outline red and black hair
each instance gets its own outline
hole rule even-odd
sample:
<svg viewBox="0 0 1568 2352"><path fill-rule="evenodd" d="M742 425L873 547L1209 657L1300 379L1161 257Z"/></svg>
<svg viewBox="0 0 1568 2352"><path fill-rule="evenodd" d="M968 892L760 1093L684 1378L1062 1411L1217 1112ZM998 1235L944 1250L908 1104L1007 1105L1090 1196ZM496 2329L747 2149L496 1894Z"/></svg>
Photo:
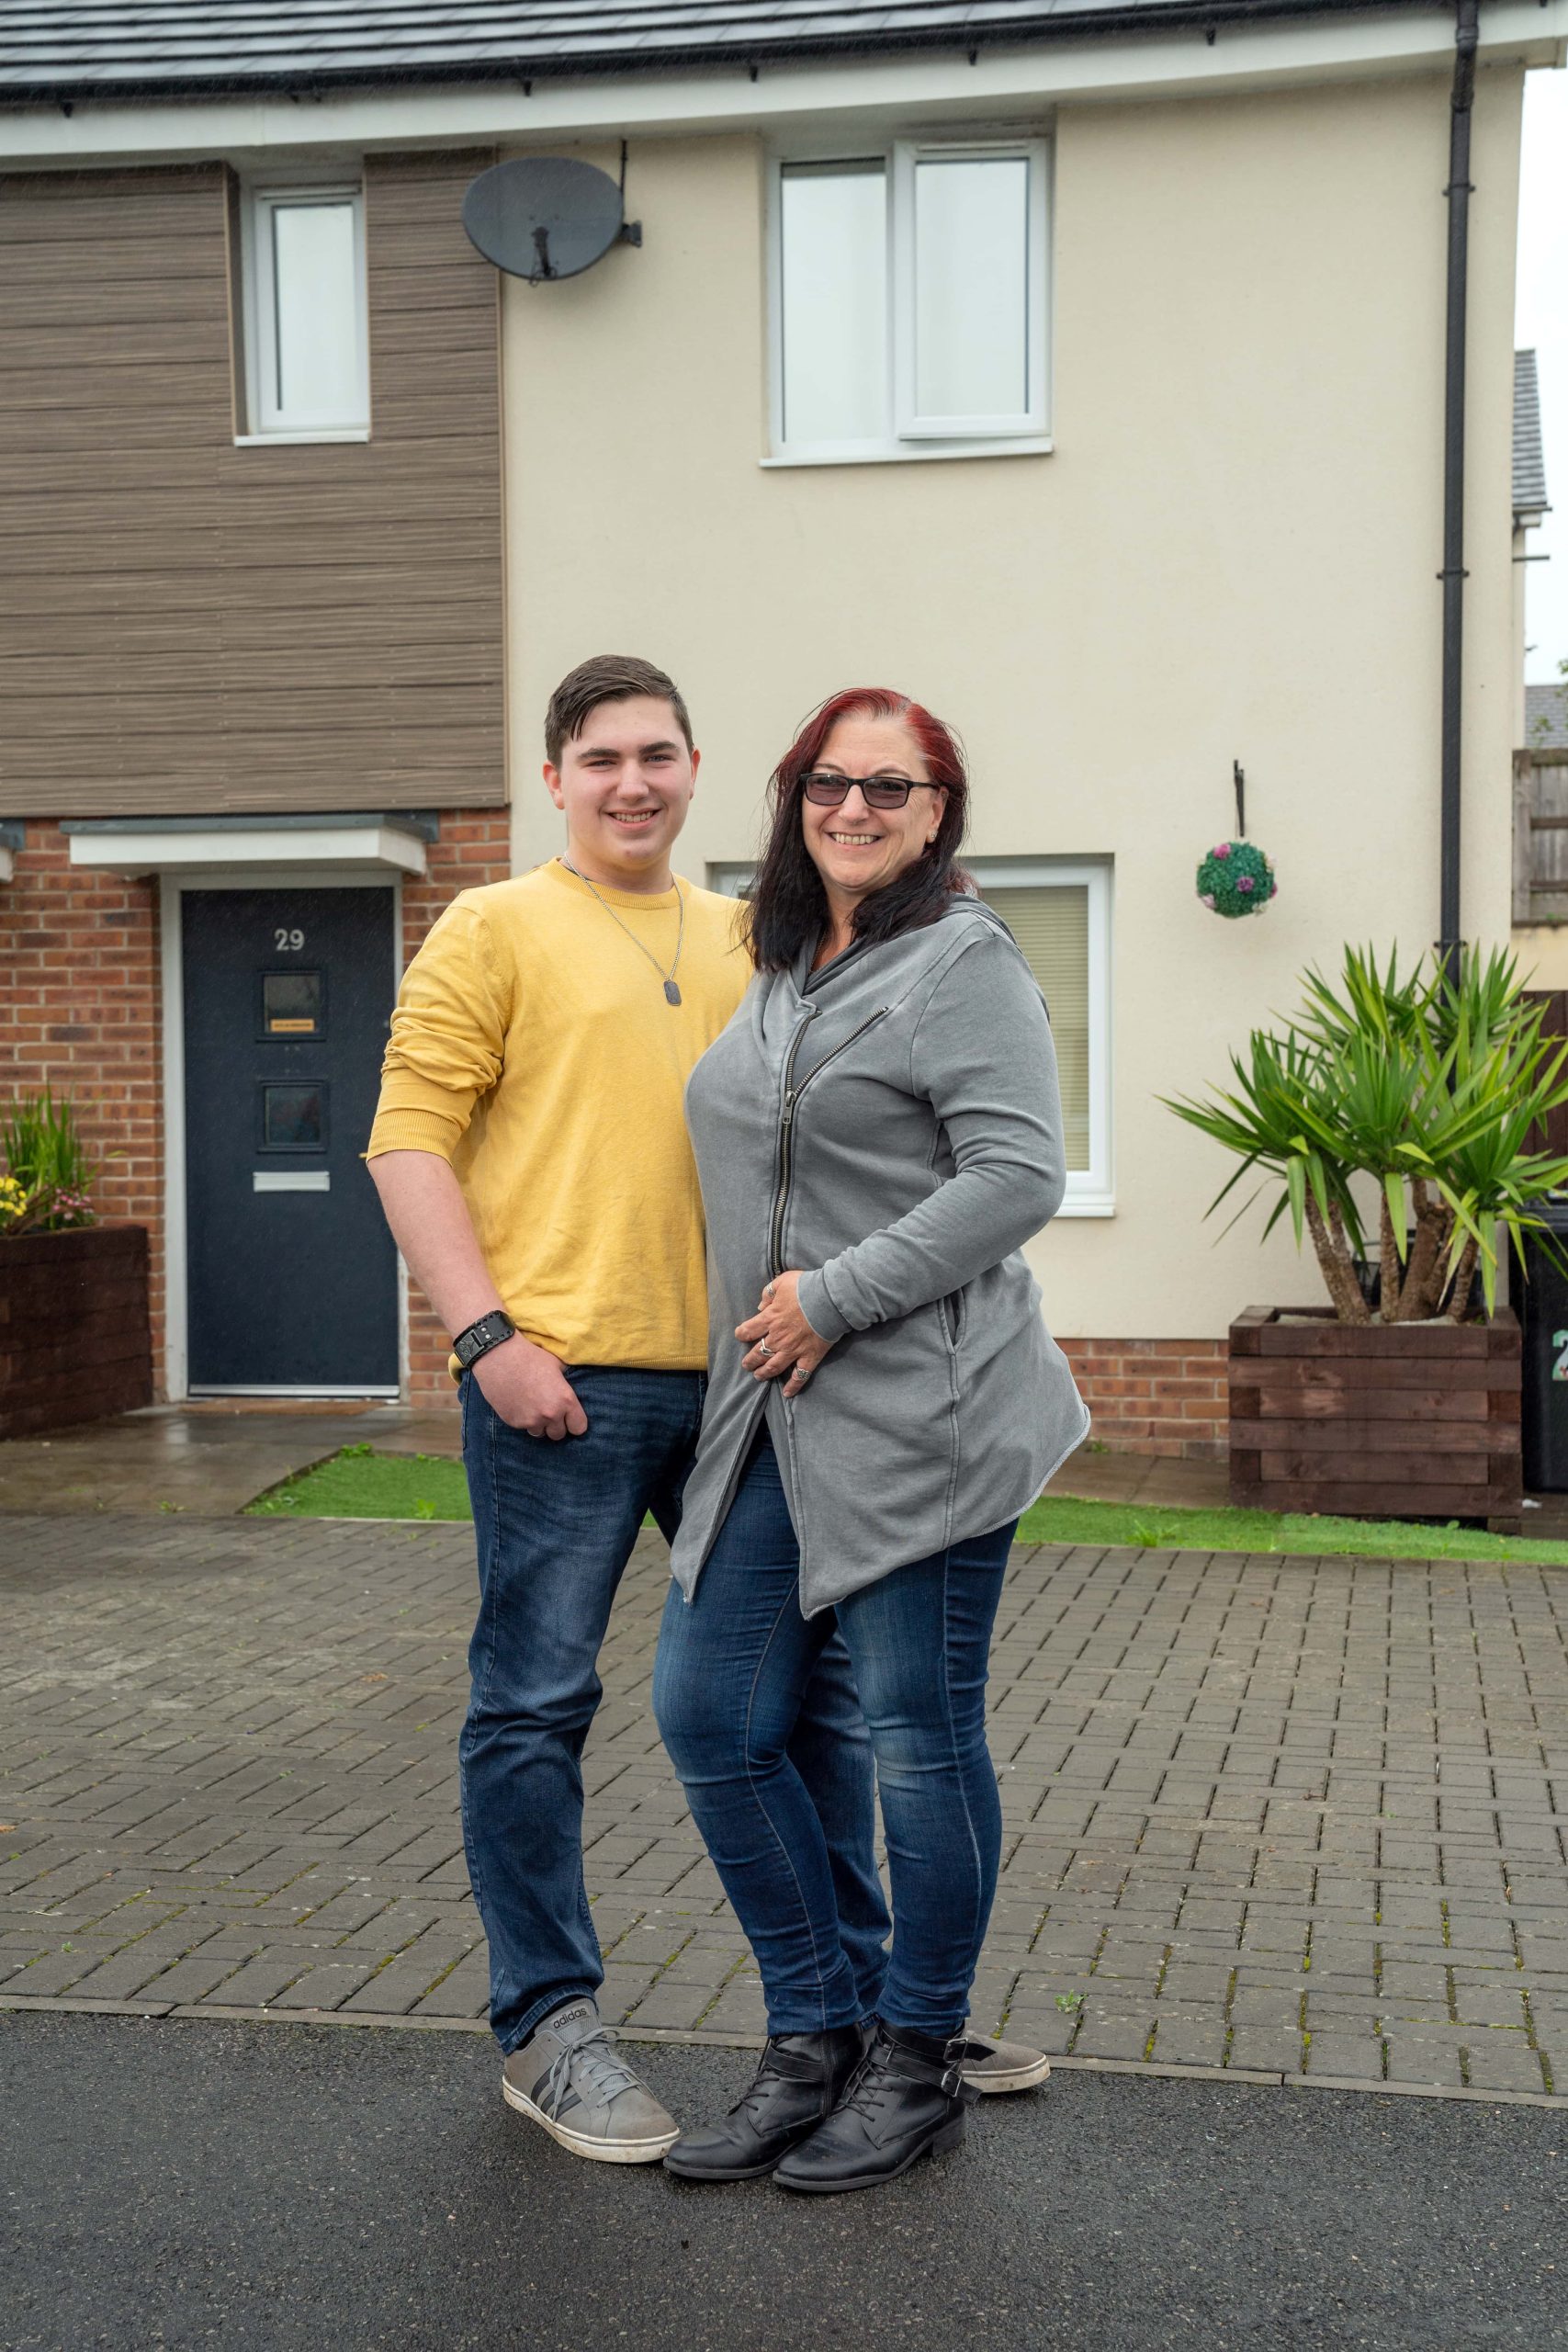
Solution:
<svg viewBox="0 0 1568 2352"><path fill-rule="evenodd" d="M967 822L968 779L962 746L952 729L922 706L889 688L851 688L831 695L809 717L773 772L769 787L769 823L751 899L749 941L753 961L761 971L784 970L820 938L829 922L824 885L806 846L800 808L802 780L818 766L835 725L848 715L902 721L918 742L931 783L944 786L947 796L937 835L918 861L856 906L852 926L855 941L875 944L937 921L952 896L970 889L968 877L955 862Z"/></svg>

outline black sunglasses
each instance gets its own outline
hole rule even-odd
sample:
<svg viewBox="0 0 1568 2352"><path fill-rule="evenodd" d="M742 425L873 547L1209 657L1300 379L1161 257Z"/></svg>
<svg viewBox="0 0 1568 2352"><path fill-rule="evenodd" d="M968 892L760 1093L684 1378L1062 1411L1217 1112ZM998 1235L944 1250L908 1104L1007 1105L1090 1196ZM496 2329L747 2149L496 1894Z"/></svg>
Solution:
<svg viewBox="0 0 1568 2352"><path fill-rule="evenodd" d="M905 806L912 788L937 789L936 786L889 775L877 775L863 779L851 779L830 772L815 771L803 777L801 788L805 797L818 806L839 807L845 801L851 789L858 783L868 808L888 810Z"/></svg>

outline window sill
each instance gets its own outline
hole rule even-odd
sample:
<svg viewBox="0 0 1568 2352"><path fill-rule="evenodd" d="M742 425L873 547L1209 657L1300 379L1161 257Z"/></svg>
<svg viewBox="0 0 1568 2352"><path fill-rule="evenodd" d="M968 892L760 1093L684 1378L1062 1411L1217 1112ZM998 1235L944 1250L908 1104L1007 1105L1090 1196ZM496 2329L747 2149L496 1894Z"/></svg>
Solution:
<svg viewBox="0 0 1568 2352"><path fill-rule="evenodd" d="M1075 1195L1068 1193L1055 1214L1056 1220L1066 1218L1107 1218L1116 1214L1114 1195L1086 1193Z"/></svg>
<svg viewBox="0 0 1568 2352"><path fill-rule="evenodd" d="M888 447L841 451L799 451L761 458L758 462L764 470L816 467L940 461L1046 455L1054 452L1054 441L1048 435L924 447L914 442Z"/></svg>
<svg viewBox="0 0 1568 2352"><path fill-rule="evenodd" d="M232 445L237 447L254 447L282 445L298 445L321 443L368 443L371 437L370 428L367 427L326 428L304 431L280 431L256 435L236 435Z"/></svg>

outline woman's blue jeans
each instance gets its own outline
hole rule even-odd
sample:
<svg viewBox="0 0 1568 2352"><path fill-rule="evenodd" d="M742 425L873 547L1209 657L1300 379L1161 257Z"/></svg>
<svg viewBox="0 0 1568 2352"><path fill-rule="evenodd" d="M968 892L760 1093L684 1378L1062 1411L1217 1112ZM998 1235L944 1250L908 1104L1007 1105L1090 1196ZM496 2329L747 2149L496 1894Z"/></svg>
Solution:
<svg viewBox="0 0 1568 2352"><path fill-rule="evenodd" d="M1002 1838L999 1796L985 1738L985 1698L990 1638L1016 1521L895 1571L808 1622L799 1611L798 1551L772 1446L762 1434L689 1605L672 1586L666 1606L654 1676L654 1713L695 1820L761 1967L771 2033L818 2032L855 2023L864 2012L835 1895L833 1837L790 1754L802 1703L822 1653L841 1633L871 1736L886 1838L895 1918L891 1961L877 2008L885 2022L943 2039L960 2030L994 1894Z"/></svg>

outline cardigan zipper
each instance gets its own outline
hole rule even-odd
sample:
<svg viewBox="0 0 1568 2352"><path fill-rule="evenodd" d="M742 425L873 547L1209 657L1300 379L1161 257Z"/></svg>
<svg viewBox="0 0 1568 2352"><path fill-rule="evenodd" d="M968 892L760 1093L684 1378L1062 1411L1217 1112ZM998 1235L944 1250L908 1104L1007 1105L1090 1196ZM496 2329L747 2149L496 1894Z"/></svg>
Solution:
<svg viewBox="0 0 1568 2352"><path fill-rule="evenodd" d="M778 1132L774 1205L771 1231L769 1262L771 1279L776 1279L784 1270L783 1261L784 1229L793 1174L793 1131L795 1111L801 1097L821 1072L889 1012L886 1006L874 1012L837 1046L818 1062L795 1088L792 1083L795 1057L807 1024L804 1020L786 1053L782 1080L783 1092Z"/></svg>

